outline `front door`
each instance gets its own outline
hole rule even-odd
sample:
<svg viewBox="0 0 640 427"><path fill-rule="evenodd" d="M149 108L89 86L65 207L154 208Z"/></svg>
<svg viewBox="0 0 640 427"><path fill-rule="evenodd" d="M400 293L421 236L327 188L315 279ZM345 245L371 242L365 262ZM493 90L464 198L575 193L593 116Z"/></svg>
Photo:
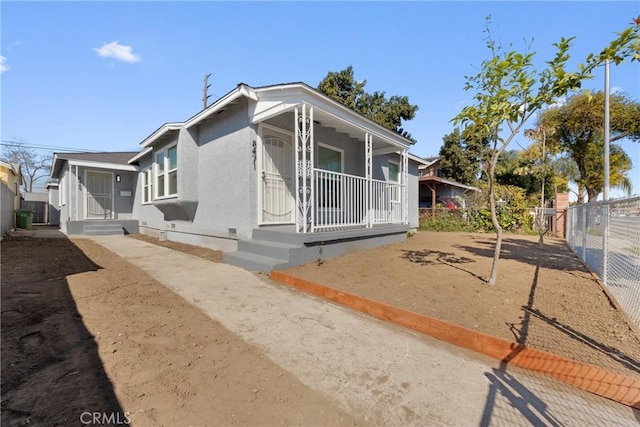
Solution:
<svg viewBox="0 0 640 427"><path fill-rule="evenodd" d="M107 172L86 171L86 219L111 219L113 212L113 177L111 173Z"/></svg>
<svg viewBox="0 0 640 427"><path fill-rule="evenodd" d="M279 223L292 223L294 219L294 202L293 198L294 168L292 138L286 134L265 129L263 133L262 166L262 222L274 224Z"/></svg>

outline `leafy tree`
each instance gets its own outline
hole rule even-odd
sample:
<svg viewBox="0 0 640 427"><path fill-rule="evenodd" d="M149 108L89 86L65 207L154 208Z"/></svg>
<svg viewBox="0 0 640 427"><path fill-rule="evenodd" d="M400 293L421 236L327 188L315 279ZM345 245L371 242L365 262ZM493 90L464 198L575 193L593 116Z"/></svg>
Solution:
<svg viewBox="0 0 640 427"><path fill-rule="evenodd" d="M534 159L530 158L529 151L506 150L501 156L496 166L495 173L496 183L501 185L516 186L522 188L526 197L530 199L539 196L542 189L541 180L541 175L542 171L539 163ZM545 173L545 179L552 179L551 173L548 169ZM550 189L545 189L545 196L549 197L553 194Z"/></svg>
<svg viewBox="0 0 640 427"><path fill-rule="evenodd" d="M594 144L590 144L587 148L584 164L586 169L585 175L580 177L580 182L585 188L589 201L596 200L603 188L604 182L604 165L603 142ZM629 196L632 192L633 188L631 181L625 174L632 168L632 161L624 150L618 144L610 144L610 186L625 191Z"/></svg>
<svg viewBox="0 0 640 427"><path fill-rule="evenodd" d="M486 139L472 138L463 139L458 128L453 131L453 132L443 137L443 145L440 150L440 167L442 172L446 177L468 185L475 183L481 170L485 160L486 148L488 142Z"/></svg>
<svg viewBox="0 0 640 427"><path fill-rule="evenodd" d="M34 149L27 146L25 139L14 138L10 141L3 142L2 147L2 160L8 163L16 163L21 165L22 174L25 178L26 187L25 190L30 193L33 189L33 186L36 181L44 177L49 175L51 160L50 156L44 156L37 153Z"/></svg>
<svg viewBox="0 0 640 427"><path fill-rule="evenodd" d="M413 119L418 109L417 105L410 104L407 96L400 96L394 95L387 99L385 92L376 91L368 94L364 89L367 80L356 82L352 65L338 72L329 72L319 84L317 89L324 94L379 124L415 142L411 135L402 128L402 122Z"/></svg>
<svg viewBox="0 0 640 427"><path fill-rule="evenodd" d="M478 135L489 138L491 142L491 154L488 171L488 192L492 224L496 231L496 243L491 271L488 283L493 286L496 282L503 232L496 214L495 187L495 169L500 156L529 119L543 107L552 103L572 90L580 88L582 81L591 77L591 71L603 61L610 60L617 64L628 58L640 60L640 38L637 26L629 28L621 33L598 55L589 54L584 64L579 64L577 71L571 72L567 71L567 64L570 57L569 52L573 38L567 39L563 38L555 45L556 55L546 63L546 67L540 71L535 68L533 60L535 53L521 53L504 48L493 40L487 26L487 46L491 54L489 59L483 61L479 73L474 76L467 76L465 90L475 90L474 104L466 107L453 120L454 124L464 126L463 135Z"/></svg>
<svg viewBox="0 0 640 427"><path fill-rule="evenodd" d="M603 128L604 118L604 93L601 91L594 93L586 91L570 97L563 105L545 110L539 115L539 121L543 120L554 128L555 132L551 137L551 142L556 144L569 155L577 165L579 176L576 181L581 196L586 191L589 201L595 200L602 191L604 180L603 151L604 132ZM610 98L610 141L613 142L626 138L636 141L640 140L640 103L633 101L623 94L612 94ZM630 182L624 175L631 167L631 163L627 155L619 145L612 144L610 159L610 181L612 186L620 186L624 189L629 189ZM582 196L578 202L583 203Z"/></svg>

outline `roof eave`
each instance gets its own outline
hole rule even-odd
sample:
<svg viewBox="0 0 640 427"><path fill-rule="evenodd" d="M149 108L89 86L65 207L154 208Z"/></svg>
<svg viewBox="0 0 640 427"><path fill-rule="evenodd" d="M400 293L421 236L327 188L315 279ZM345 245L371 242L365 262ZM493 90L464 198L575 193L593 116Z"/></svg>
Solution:
<svg viewBox="0 0 640 427"><path fill-rule="evenodd" d="M406 148L413 144L413 142L397 133L384 127L370 119L354 111L304 83L293 83L254 89L259 101L260 93L265 93L278 91L282 92L287 90L291 91L291 99L288 100L291 104L296 103L300 104L305 102L322 109L325 113L330 114L337 118L345 121L355 127L373 133L382 138L402 148ZM262 121L290 110L296 106L291 105L287 108L283 109L272 107L270 113L263 112L252 116L251 122L256 123ZM301 91L297 100L295 91L297 89ZM332 108L322 108L323 104Z"/></svg>
<svg viewBox="0 0 640 427"><path fill-rule="evenodd" d="M244 84L239 84L237 87L216 101L211 105L186 121L183 126L188 129L198 124L213 114L219 111L238 98L243 97L256 101L258 100L256 93L254 89Z"/></svg>
<svg viewBox="0 0 640 427"><path fill-rule="evenodd" d="M128 164L132 164L136 162L143 157L151 152L153 148L151 147L147 147L139 153L134 156L127 161Z"/></svg>
<svg viewBox="0 0 640 427"><path fill-rule="evenodd" d="M183 123L177 122L172 123L165 123L144 140L140 144L141 148L145 148L151 145L160 138L168 133L168 132L180 129Z"/></svg>

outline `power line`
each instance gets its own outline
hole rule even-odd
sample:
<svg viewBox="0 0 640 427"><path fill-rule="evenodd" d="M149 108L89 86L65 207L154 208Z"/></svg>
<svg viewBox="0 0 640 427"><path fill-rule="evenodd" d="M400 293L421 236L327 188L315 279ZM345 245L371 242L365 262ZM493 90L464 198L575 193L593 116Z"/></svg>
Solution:
<svg viewBox="0 0 640 427"><path fill-rule="evenodd" d="M56 151L62 150L74 152L90 152L95 153L104 152L104 150L96 150L80 148L65 147L48 145L27 143L18 141L1 140L1 144L8 147L23 147L30 148L38 150L42 150L55 152Z"/></svg>

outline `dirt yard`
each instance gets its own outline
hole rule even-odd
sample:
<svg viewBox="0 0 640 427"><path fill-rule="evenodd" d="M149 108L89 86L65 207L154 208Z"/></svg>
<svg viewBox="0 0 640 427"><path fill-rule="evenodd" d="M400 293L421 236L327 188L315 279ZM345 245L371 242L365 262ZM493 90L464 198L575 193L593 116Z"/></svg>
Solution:
<svg viewBox="0 0 640 427"><path fill-rule="evenodd" d="M613 308L600 286L560 239L547 238L543 249L536 246L537 236L521 236L507 235L504 239L496 286L489 286L483 281L490 273L493 252L494 236L482 234L421 232L402 243L372 249L286 270L289 274L466 327L471 329L601 367L640 379L640 343L619 312Z"/></svg>
<svg viewBox="0 0 640 427"><path fill-rule="evenodd" d="M137 268L89 240L17 238L3 240L1 244L2 303L1 326L2 425L80 425L97 415L100 424L149 426L198 425L355 425L359 422L335 407L331 401L300 383L296 378L270 361L256 348L249 345ZM215 251L209 251L207 256L215 256Z"/></svg>

